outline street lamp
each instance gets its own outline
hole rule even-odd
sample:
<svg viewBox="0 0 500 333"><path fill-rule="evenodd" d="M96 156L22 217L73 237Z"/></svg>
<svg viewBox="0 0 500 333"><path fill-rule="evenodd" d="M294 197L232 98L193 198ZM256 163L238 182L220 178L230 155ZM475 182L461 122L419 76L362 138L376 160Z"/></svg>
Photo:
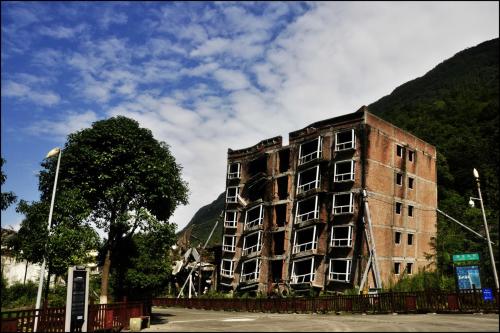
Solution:
<svg viewBox="0 0 500 333"><path fill-rule="evenodd" d="M46 158L49 158L58 155L58 159L56 169L55 178L52 195L50 208L49 213L47 230L50 232L54 203L57 183L58 178L58 174L62 152L60 148L54 148L47 154ZM45 253L44 256L43 261L40 272L39 284L37 294L37 298L36 302L35 311L39 309L41 304L41 298L43 283L46 262ZM37 329L38 320L39 316L35 316L34 329L35 333Z"/></svg>
<svg viewBox="0 0 500 333"><path fill-rule="evenodd" d="M472 200L478 200L480 203L482 211L483 216L483 220L486 234L488 245L490 255L490 259L492 266L496 289L499 289L499 284L494 257L493 252L492 246L490 240L489 231L486 218L480 187L480 182L479 175L478 171L474 168L473 170L473 174L476 179L476 181L478 189L479 198L470 197L469 204L472 207L474 207L474 201Z"/></svg>

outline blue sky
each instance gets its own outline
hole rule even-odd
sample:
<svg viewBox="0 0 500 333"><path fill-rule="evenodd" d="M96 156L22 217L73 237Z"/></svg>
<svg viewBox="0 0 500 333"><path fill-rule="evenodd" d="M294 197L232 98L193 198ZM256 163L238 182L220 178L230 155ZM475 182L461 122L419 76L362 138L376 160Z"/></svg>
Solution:
<svg viewBox="0 0 500 333"><path fill-rule="evenodd" d="M13 191L20 198L30 201L39 199L37 176L41 162L48 151L56 146L63 146L68 134L91 125L94 121L118 115L134 118L144 127L151 129L158 140L166 141L183 169L183 176L190 186L190 204L179 208L170 220L182 228L200 207L211 202L224 190L227 150L248 147L265 138L282 135L286 143L288 133L319 120L352 112L379 99L402 83L423 75L439 63L462 50L499 36L499 2L188 2L3 2L1 6L1 155L7 162L3 168L8 178L1 191ZM2 226L17 228L23 218L11 207L2 213Z"/></svg>

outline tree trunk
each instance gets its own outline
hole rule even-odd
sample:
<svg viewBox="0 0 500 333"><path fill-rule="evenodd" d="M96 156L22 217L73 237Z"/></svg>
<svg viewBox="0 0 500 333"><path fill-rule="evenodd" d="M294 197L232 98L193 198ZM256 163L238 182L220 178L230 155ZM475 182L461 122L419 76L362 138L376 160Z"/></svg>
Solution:
<svg viewBox="0 0 500 333"><path fill-rule="evenodd" d="M100 304L107 304L108 290L109 275L111 263L111 250L109 247L107 250L105 259L102 272L101 284L100 299Z"/></svg>

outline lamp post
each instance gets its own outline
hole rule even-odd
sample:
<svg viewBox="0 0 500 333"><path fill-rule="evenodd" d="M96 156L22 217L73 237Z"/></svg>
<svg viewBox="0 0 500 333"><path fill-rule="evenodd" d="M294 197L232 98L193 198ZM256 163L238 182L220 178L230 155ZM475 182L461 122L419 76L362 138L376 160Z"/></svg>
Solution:
<svg viewBox="0 0 500 333"><path fill-rule="evenodd" d="M50 232L54 203L57 183L58 178L58 174L62 152L60 148L54 148L47 154L46 158L49 158L58 155L58 159L56 169L55 178L52 195L50 208L49 213L47 230ZM40 308L41 298L46 261L45 255L44 253L44 257L40 272L39 284L37 294L36 304L35 309L37 310ZM35 316L34 327L34 333L37 329L38 320L39 316Z"/></svg>
<svg viewBox="0 0 500 333"><path fill-rule="evenodd" d="M474 206L474 204L473 200L479 200L481 207L483 218L484 225L487 239L490 256L490 259L492 266L496 289L499 289L499 284L494 257L493 251L490 239L489 231L486 218L480 187L480 183L479 174L478 172L474 167L473 172L474 176L476 179L476 181L478 189L479 198L470 197L469 205Z"/></svg>

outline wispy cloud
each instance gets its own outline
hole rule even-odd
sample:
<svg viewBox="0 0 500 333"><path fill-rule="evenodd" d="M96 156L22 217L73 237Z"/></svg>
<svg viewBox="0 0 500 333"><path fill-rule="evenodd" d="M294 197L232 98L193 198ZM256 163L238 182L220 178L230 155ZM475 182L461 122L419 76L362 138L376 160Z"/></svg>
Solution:
<svg viewBox="0 0 500 333"><path fill-rule="evenodd" d="M94 122L98 120L98 117L96 113L92 111L83 111L79 112L68 112L56 119L52 120L41 120L25 128L25 131L31 135L48 137L55 141L62 141L69 134L88 127Z"/></svg>
<svg viewBox="0 0 500 333"><path fill-rule="evenodd" d="M16 98L21 100L25 100L29 101L34 104L46 106L52 106L59 103L61 99L59 95L51 91L36 90L25 84L15 82L11 81L6 81L4 85L2 82L2 95L9 97Z"/></svg>

